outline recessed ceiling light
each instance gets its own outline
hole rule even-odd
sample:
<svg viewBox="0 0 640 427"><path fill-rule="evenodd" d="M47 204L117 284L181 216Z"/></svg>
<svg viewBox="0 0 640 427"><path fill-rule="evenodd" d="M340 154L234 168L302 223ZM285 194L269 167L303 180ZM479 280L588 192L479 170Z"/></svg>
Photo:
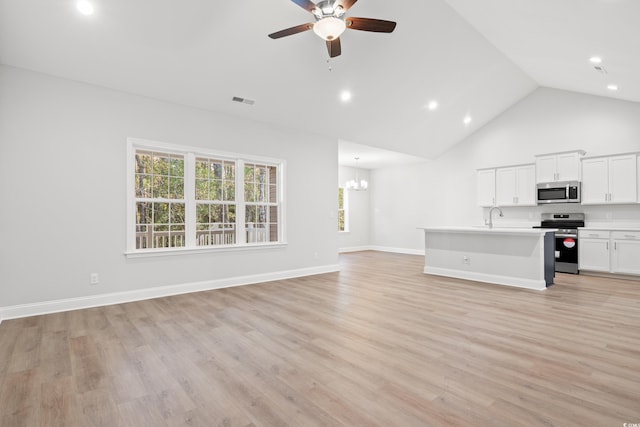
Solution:
<svg viewBox="0 0 640 427"><path fill-rule="evenodd" d="M433 100L428 103L427 108L432 111L437 109L439 105L437 101Z"/></svg>
<svg viewBox="0 0 640 427"><path fill-rule="evenodd" d="M346 91L341 92L340 97L341 101L343 102L347 102L351 100L352 96L351 92L344 90Z"/></svg>
<svg viewBox="0 0 640 427"><path fill-rule="evenodd" d="M467 115L466 115L463 120L464 125L467 126L471 123L472 119L471 116Z"/></svg>
<svg viewBox="0 0 640 427"><path fill-rule="evenodd" d="M92 15L94 11L94 8L92 4L87 0L80 0L76 3L76 7L79 12L84 15Z"/></svg>
<svg viewBox="0 0 640 427"><path fill-rule="evenodd" d="M597 56L594 56L589 59L589 61L593 64L601 64L602 62L602 58Z"/></svg>
<svg viewBox="0 0 640 427"><path fill-rule="evenodd" d="M609 84L607 87L608 90L612 91L616 91L618 90L618 86L614 84Z"/></svg>

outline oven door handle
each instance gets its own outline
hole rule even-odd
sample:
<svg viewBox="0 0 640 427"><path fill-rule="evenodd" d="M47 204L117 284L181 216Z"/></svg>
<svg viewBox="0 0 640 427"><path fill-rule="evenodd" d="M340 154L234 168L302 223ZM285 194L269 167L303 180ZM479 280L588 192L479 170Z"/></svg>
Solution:
<svg viewBox="0 0 640 427"><path fill-rule="evenodd" d="M576 238L578 237L577 234L560 234L556 233L555 236L558 237L572 238Z"/></svg>

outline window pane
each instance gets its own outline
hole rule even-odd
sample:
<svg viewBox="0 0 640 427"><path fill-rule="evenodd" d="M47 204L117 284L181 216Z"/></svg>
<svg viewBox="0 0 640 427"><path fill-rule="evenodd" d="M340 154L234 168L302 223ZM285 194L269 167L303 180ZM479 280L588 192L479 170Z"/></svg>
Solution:
<svg viewBox="0 0 640 427"><path fill-rule="evenodd" d="M137 151L135 155L135 173L146 174L152 174L152 157L151 153L142 151Z"/></svg>
<svg viewBox="0 0 640 427"><path fill-rule="evenodd" d="M225 222L223 212L223 206L221 205L211 205L210 208L211 215L210 220L211 223L216 223L220 224L224 222Z"/></svg>
<svg viewBox="0 0 640 427"><path fill-rule="evenodd" d="M256 187L257 192L256 196L257 200L255 201L264 202L268 201L267 186L268 185L262 184L257 184Z"/></svg>
<svg viewBox="0 0 640 427"><path fill-rule="evenodd" d="M196 179L195 188L195 196L197 200L208 200L209 196L209 181L205 179Z"/></svg>
<svg viewBox="0 0 640 427"><path fill-rule="evenodd" d="M233 181L224 181L224 195L223 200L226 201L235 201L235 182Z"/></svg>
<svg viewBox="0 0 640 427"><path fill-rule="evenodd" d="M338 191L338 207L339 209L343 209L344 207L344 190L343 188L339 188Z"/></svg>
<svg viewBox="0 0 640 427"><path fill-rule="evenodd" d="M168 156L161 154L156 153L153 157L153 173L157 175L163 175L168 176L169 172L169 164L170 160Z"/></svg>
<svg viewBox="0 0 640 427"><path fill-rule="evenodd" d="M267 168L264 166L256 166L255 172L256 176L256 179L255 179L257 183L266 183L267 181Z"/></svg>
<svg viewBox="0 0 640 427"><path fill-rule="evenodd" d="M181 203L172 203L170 206L170 224L184 224L185 220L185 205Z"/></svg>
<svg viewBox="0 0 640 427"><path fill-rule="evenodd" d="M195 170L196 178L208 178L209 176L209 164L208 160L200 158L199 157L196 161L195 166Z"/></svg>
<svg viewBox="0 0 640 427"><path fill-rule="evenodd" d="M257 209L257 221L261 223L266 223L267 221L267 206L262 205L256 207Z"/></svg>
<svg viewBox="0 0 640 427"><path fill-rule="evenodd" d="M234 162L230 162L226 161L228 162L224 162L224 180L229 181L235 181L235 164Z"/></svg>
<svg viewBox="0 0 640 427"><path fill-rule="evenodd" d="M252 183L245 183L244 188L245 186L245 202L256 202L255 185Z"/></svg>
<svg viewBox="0 0 640 427"><path fill-rule="evenodd" d="M136 203L136 224L150 224L152 221L152 208L151 203L141 202Z"/></svg>
<svg viewBox="0 0 640 427"><path fill-rule="evenodd" d="M339 210L338 213L338 230L340 231L344 231L345 229L345 223L344 218L345 220L344 211L345 210Z"/></svg>
<svg viewBox="0 0 640 427"><path fill-rule="evenodd" d="M255 223L257 215L256 214L256 207L254 206L247 206L245 210L246 212L246 223Z"/></svg>
<svg viewBox="0 0 640 427"><path fill-rule="evenodd" d="M254 174L255 176L254 169L254 165L250 164L245 164L244 171L244 181L247 182L254 182Z"/></svg>
<svg viewBox="0 0 640 427"><path fill-rule="evenodd" d="M169 203L153 203L153 223L158 224L164 224L169 222Z"/></svg>
<svg viewBox="0 0 640 427"><path fill-rule="evenodd" d="M248 224L246 230L246 237L248 243L258 243L267 241L267 231L266 224Z"/></svg>
<svg viewBox="0 0 640 427"><path fill-rule="evenodd" d="M226 205L224 206L225 212L225 221L229 223L235 223L236 221L236 205Z"/></svg>
<svg viewBox="0 0 640 427"><path fill-rule="evenodd" d="M221 201L223 200L222 195L222 183L223 181L217 179L210 181L209 195L208 199L214 201Z"/></svg>
<svg viewBox="0 0 640 427"><path fill-rule="evenodd" d="M142 174L138 174L135 178L135 190L137 198L152 198L152 184L151 186L152 179L152 175Z"/></svg>
<svg viewBox="0 0 640 427"><path fill-rule="evenodd" d="M269 214L269 218L270 222L278 222L278 210L277 206L271 206L269 207L270 211Z"/></svg>
<svg viewBox="0 0 640 427"><path fill-rule="evenodd" d="M278 202L277 191L277 186L275 185L270 185L269 188L269 196L268 201L271 203L276 203Z"/></svg>
<svg viewBox="0 0 640 427"><path fill-rule="evenodd" d="M183 177L184 175L184 162L183 158L178 158L172 157L170 160L170 167L169 174L172 176L179 177Z"/></svg>
<svg viewBox="0 0 640 427"><path fill-rule="evenodd" d="M279 240L278 237L278 227L277 223L271 223L269 226L269 241L272 242L276 242Z"/></svg>
<svg viewBox="0 0 640 427"><path fill-rule="evenodd" d="M184 178L177 178L171 177L169 179L170 195L169 193L170 198L175 199L184 199Z"/></svg>
<svg viewBox="0 0 640 427"><path fill-rule="evenodd" d="M209 209L209 205L205 204L196 204L196 221L198 225L203 224L208 224L210 221Z"/></svg>
<svg viewBox="0 0 640 427"><path fill-rule="evenodd" d="M153 198L168 198L169 193L168 188L168 177L162 176L153 176Z"/></svg>

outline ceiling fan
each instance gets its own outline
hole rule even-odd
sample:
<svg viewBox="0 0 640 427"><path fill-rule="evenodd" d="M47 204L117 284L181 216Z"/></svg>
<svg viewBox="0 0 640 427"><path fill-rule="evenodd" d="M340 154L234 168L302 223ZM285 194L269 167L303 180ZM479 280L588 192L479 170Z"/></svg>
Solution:
<svg viewBox="0 0 640 427"><path fill-rule="evenodd" d="M375 32L388 33L393 32L396 26L396 22L391 21L367 18L345 17L345 13L350 9L357 0L323 0L316 4L309 0L291 0L296 4L313 14L315 18L315 22L302 24L275 32L269 35L270 38L275 39L281 38L313 29L315 33L326 41L328 52L331 58L341 55L341 48L340 35L347 29Z"/></svg>

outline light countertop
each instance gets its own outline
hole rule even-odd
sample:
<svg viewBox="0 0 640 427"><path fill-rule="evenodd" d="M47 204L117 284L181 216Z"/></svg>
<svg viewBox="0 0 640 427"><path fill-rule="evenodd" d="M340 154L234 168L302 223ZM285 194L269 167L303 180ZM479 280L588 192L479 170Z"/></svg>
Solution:
<svg viewBox="0 0 640 427"><path fill-rule="evenodd" d="M479 226L443 226L419 227L417 228L430 232L445 232L462 233L485 234L504 234L519 235L540 236L553 231L558 231L555 229L546 229L518 227L498 227L490 228L486 226L477 225Z"/></svg>
<svg viewBox="0 0 640 427"><path fill-rule="evenodd" d="M588 225L590 226L581 227L580 230L590 231L621 231L640 232L640 226L636 225L624 226L626 225L612 225L610 226L606 225L598 226Z"/></svg>

